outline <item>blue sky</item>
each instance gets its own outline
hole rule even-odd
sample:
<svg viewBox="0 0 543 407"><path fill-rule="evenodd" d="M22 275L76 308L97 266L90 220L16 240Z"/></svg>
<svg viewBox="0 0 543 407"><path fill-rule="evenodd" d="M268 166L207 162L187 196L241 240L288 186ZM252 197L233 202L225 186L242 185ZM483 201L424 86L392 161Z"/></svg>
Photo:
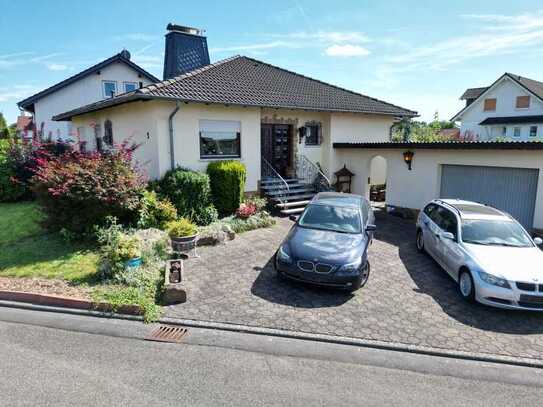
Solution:
<svg viewBox="0 0 543 407"><path fill-rule="evenodd" d="M465 88L488 85L506 71L543 81L543 3L539 1L360 1L277 0L273 1L145 1L141 0L91 1L0 1L0 109L12 123L18 114L16 102L126 48L132 53L132 59L158 77L162 76L164 33L168 21L206 29L212 62L237 54L247 55L331 83L418 111L422 119L430 120L437 109L441 119L449 119L463 105L458 99Z"/></svg>

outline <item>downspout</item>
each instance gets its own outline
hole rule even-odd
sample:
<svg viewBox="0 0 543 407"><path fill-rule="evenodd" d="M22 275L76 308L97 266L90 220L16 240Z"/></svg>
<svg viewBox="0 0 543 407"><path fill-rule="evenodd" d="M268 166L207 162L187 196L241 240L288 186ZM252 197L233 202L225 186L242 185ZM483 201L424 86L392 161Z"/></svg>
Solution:
<svg viewBox="0 0 543 407"><path fill-rule="evenodd" d="M174 136L173 119L175 115L176 115L180 108L180 104L179 101L176 101L176 105L175 109L171 112L168 119L169 126L169 130L170 152L170 165L172 170L174 170L176 166L175 156L174 145Z"/></svg>

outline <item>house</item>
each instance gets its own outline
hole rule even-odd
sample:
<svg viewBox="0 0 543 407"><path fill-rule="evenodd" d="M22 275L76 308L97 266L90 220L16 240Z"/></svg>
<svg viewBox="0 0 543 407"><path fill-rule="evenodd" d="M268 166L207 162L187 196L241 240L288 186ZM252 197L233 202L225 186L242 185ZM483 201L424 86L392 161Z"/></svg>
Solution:
<svg viewBox="0 0 543 407"><path fill-rule="evenodd" d="M159 80L130 60L130 54L127 50L123 51L48 88L33 95L18 103L20 109L29 112L33 115L35 125L41 137L57 139L76 139L70 122L56 122L52 120L53 116L71 109L108 98L146 86Z"/></svg>
<svg viewBox="0 0 543 407"><path fill-rule="evenodd" d="M294 179L319 172L319 164L325 177L329 178L344 163L339 161L332 144L340 142L383 142L389 140L391 126L401 117L415 117L416 112L358 93L292 72L249 57L235 56L210 64L207 52L207 41L199 30L169 24L166 39L164 80L115 97L79 107L55 116L56 121L70 121L82 139L102 139L106 146L129 138L142 146L136 151L136 158L145 166L150 178L158 178L171 168L181 166L204 171L210 161L221 159L238 159L246 165L248 172L246 191L258 191L263 181L271 178L280 183L295 182L290 188L298 199L308 198L305 187L296 183Z"/></svg>
<svg viewBox="0 0 543 407"><path fill-rule="evenodd" d="M34 137L35 133L35 128L32 116L21 115L17 117L16 128L16 137L24 141L32 141Z"/></svg>
<svg viewBox="0 0 543 407"><path fill-rule="evenodd" d="M466 89L460 100L466 100L466 106L450 120L454 121L461 121L461 137L465 139L478 140L543 141L543 83L511 73L505 73L490 86Z"/></svg>

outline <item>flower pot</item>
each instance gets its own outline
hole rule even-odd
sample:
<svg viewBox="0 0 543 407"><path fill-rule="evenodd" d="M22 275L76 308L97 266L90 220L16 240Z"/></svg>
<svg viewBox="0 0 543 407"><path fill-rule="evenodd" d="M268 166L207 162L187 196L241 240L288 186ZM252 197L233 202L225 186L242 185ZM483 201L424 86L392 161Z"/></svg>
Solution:
<svg viewBox="0 0 543 407"><path fill-rule="evenodd" d="M141 257L138 257L130 259L124 263L125 267L128 268L134 268L138 267L142 265L142 259Z"/></svg>
<svg viewBox="0 0 543 407"><path fill-rule="evenodd" d="M171 237L172 242L179 244L185 244L194 243L196 240L198 236L198 234L196 234L191 236L177 237Z"/></svg>

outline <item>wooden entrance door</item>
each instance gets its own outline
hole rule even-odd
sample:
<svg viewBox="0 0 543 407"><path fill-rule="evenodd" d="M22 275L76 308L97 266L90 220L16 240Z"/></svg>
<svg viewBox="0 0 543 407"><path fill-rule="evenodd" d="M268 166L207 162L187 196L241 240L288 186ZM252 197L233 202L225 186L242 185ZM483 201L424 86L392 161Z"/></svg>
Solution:
<svg viewBox="0 0 543 407"><path fill-rule="evenodd" d="M263 124L261 127L261 154L274 168L281 176L287 176L287 172L291 159L291 147L290 126L281 124L277 125Z"/></svg>

